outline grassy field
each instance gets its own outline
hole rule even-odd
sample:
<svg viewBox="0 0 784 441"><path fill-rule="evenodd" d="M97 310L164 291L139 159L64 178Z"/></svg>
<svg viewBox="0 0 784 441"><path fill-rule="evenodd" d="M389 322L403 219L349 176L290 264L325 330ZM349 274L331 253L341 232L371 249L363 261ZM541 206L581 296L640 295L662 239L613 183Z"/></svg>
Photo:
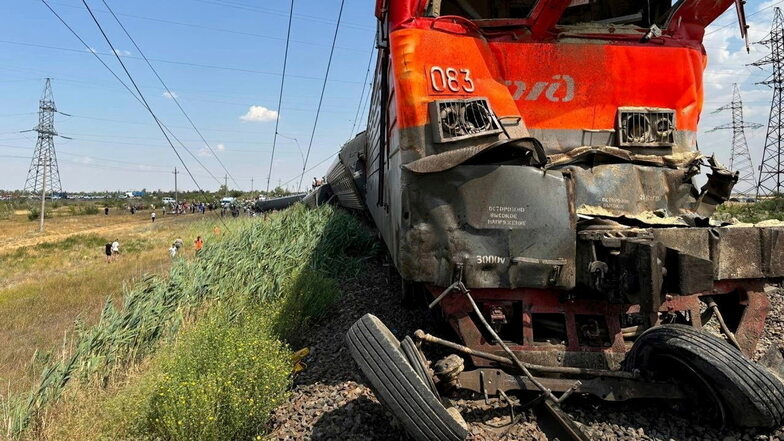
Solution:
<svg viewBox="0 0 784 441"><path fill-rule="evenodd" d="M734 219L742 222L755 223L767 220L773 220L784 221L784 196L777 196L772 198L764 199L754 203L732 202L728 202L723 204L718 207L715 217L722 220L729 220Z"/></svg>
<svg viewBox="0 0 784 441"><path fill-rule="evenodd" d="M77 320L89 325L96 320L107 297L120 295L124 288L132 285L147 274L168 272L171 262L167 249L176 237L182 238L186 244L183 256L194 255L190 245L196 235L211 232L217 221L216 216L185 215L160 219L153 224L144 212L133 215L113 211L110 215L63 215L47 220L45 234L37 233L38 223L29 221L22 211L0 222L0 301L0 341L14 343L0 345L0 382L3 392L17 392L28 388L40 373L40 367L58 348ZM119 239L122 254L110 264L105 261L104 244Z"/></svg>
<svg viewBox="0 0 784 441"><path fill-rule="evenodd" d="M92 325L79 323L68 334L63 350L36 362L40 376L29 391L0 397L0 436L37 440L194 440L263 439L270 410L285 400L295 362L290 348L304 328L327 311L330 303L340 295L337 281L355 275L375 252L376 241L352 216L328 206L312 211L300 206L266 218L237 219L218 237L208 234L204 251L194 259L179 259L171 264L168 273L127 283L120 298L107 302ZM197 222L187 228L201 228Z"/></svg>

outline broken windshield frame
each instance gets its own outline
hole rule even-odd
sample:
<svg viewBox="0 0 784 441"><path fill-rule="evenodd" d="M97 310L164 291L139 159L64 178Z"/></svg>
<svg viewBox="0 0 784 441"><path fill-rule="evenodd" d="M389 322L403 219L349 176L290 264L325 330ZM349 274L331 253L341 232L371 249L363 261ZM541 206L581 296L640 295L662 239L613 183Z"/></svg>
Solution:
<svg viewBox="0 0 784 441"><path fill-rule="evenodd" d="M683 10L704 9L698 0L530 0L427 0L424 15L429 17L450 16L458 16L468 19L481 28L504 28L526 27L539 34L555 27L576 33L602 33L603 28L622 26L630 31L648 31L655 25L657 30L666 30L673 21L680 23ZM734 0L739 17L743 17L743 1ZM701 23L704 27L709 23Z"/></svg>
<svg viewBox="0 0 784 441"><path fill-rule="evenodd" d="M562 9L557 21L558 26L585 24L613 25L632 24L646 29L654 24L661 27L679 4L671 5L671 0L573 0L567 5L553 8L549 0L430 0L427 5L426 16L434 17L447 15L464 17L483 27L531 26L539 17L547 5L551 10Z"/></svg>

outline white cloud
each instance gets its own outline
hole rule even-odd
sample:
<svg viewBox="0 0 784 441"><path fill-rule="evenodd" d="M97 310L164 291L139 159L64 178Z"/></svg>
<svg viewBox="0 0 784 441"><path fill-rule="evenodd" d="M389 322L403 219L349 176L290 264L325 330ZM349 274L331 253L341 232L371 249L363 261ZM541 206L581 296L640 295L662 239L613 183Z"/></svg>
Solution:
<svg viewBox="0 0 784 441"><path fill-rule="evenodd" d="M92 164L94 161L91 157L87 156L82 156L75 159L76 162L84 164Z"/></svg>
<svg viewBox="0 0 784 441"><path fill-rule="evenodd" d="M211 157L212 155L212 153L206 147L202 147L197 153L198 156L203 157Z"/></svg>
<svg viewBox="0 0 784 441"><path fill-rule="evenodd" d="M89 47L88 50L89 52L96 53L98 52L95 48L91 47Z"/></svg>
<svg viewBox="0 0 784 441"><path fill-rule="evenodd" d="M163 92L162 96L169 99L179 98L179 97L176 92L172 92L167 91Z"/></svg>
<svg viewBox="0 0 784 441"><path fill-rule="evenodd" d="M267 108L262 106L251 106L246 114L239 117L241 120L247 122L266 122L274 120L277 118L278 112Z"/></svg>
<svg viewBox="0 0 784 441"><path fill-rule="evenodd" d="M221 143L222 144L217 144L216 148L217 150L222 152L225 151L225 145Z"/></svg>

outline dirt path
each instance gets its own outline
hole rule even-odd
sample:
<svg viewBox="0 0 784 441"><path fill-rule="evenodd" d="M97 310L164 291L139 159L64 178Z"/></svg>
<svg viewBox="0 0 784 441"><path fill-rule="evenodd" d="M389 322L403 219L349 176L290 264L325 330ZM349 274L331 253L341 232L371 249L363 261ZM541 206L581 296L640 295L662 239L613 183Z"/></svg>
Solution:
<svg viewBox="0 0 784 441"><path fill-rule="evenodd" d="M42 235L37 232L37 224L33 222L24 225L24 230L16 226L8 228L2 235L4 240L0 244L0 254L11 252L22 247L33 246L42 243L57 242L76 235L89 234L95 234L103 236L109 236L119 233L137 230L150 227L151 222L148 215L140 211L138 219L131 219L130 215L111 216L106 219L103 215L75 216L64 218L56 218L48 222L46 230ZM185 220L187 216L202 216L200 215L184 215L179 217L175 216L168 216L164 218L157 218L155 225L166 225ZM112 222L107 226L105 222Z"/></svg>

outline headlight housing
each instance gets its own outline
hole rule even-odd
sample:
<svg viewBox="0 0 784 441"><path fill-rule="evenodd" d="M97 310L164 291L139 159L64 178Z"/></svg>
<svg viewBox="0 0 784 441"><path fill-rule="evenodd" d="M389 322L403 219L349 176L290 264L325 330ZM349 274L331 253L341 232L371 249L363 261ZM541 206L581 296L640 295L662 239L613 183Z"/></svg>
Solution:
<svg viewBox="0 0 784 441"><path fill-rule="evenodd" d="M618 137L620 146L631 146L670 147L674 145L674 139L675 115L673 110L657 108L633 108L618 108Z"/></svg>
<svg viewBox="0 0 784 441"><path fill-rule="evenodd" d="M439 100L429 103L431 122L435 142L440 143L450 142L473 137L495 134L502 131L500 124L492 111L486 98L469 98L471 99Z"/></svg>

